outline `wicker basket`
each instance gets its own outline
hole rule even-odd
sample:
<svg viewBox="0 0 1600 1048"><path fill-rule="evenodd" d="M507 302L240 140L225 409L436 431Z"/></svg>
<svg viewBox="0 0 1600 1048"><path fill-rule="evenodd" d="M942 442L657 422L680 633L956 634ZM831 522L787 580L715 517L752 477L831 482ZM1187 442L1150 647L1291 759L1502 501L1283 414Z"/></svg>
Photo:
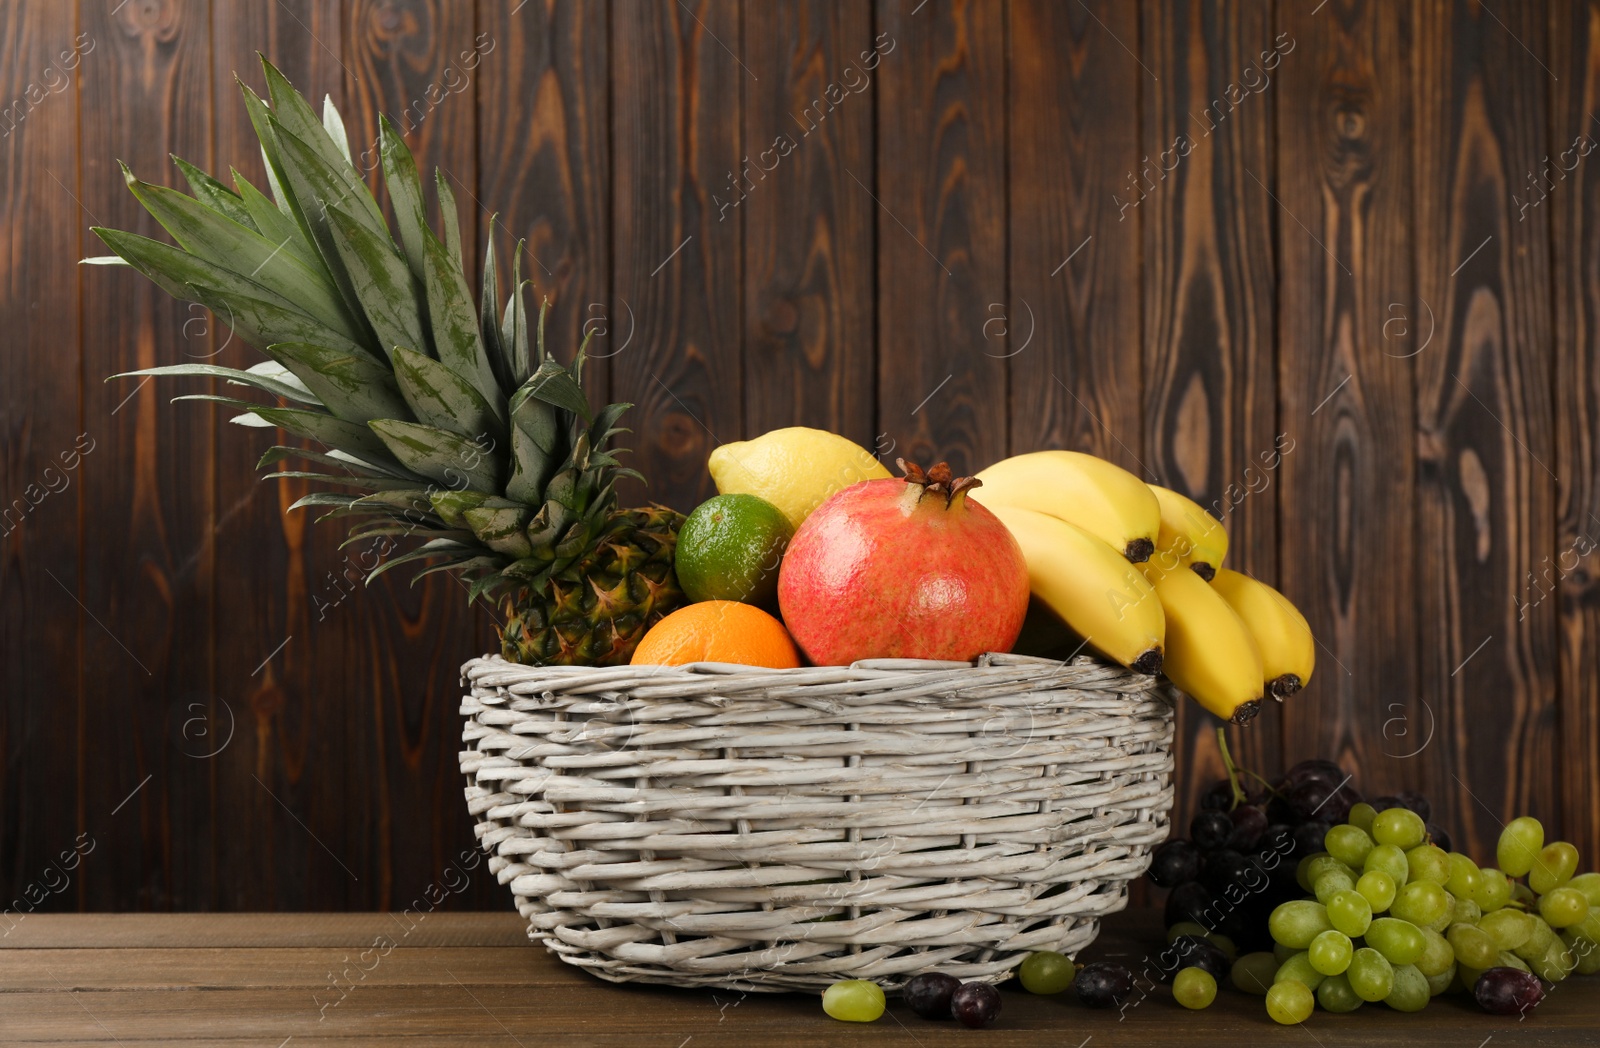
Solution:
<svg viewBox="0 0 1600 1048"><path fill-rule="evenodd" d="M511 888L534 941L605 979L748 990L818 989L840 978L871 978L892 991L919 971L937 968L964 979L1000 980L1030 951L1052 948L1072 955L1094 939L1100 916L1125 906L1128 882L1146 869L1150 848L1167 834L1174 694L1163 681L1083 658L1071 663L997 654L970 664L877 659L846 667L770 670L728 665L592 668L520 666L495 657L473 659L463 668L466 798L492 871Z"/></svg>

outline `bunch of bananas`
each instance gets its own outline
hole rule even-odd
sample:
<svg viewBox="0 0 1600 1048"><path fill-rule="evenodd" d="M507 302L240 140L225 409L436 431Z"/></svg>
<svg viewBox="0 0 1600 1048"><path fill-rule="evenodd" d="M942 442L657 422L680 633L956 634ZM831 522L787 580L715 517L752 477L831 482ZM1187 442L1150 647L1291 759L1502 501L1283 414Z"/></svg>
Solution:
<svg viewBox="0 0 1600 1048"><path fill-rule="evenodd" d="M977 475L983 484L969 495L1001 518L1020 544L1028 565L1033 603L1021 647L1044 647L1052 627L1136 672L1166 675L1210 712L1239 725L1253 718L1267 694L1281 701L1310 681L1316 649L1307 621L1288 599L1266 583L1222 566L1229 540L1223 525L1184 495L1143 481L1112 463L1085 453L1052 450L1005 458Z"/></svg>

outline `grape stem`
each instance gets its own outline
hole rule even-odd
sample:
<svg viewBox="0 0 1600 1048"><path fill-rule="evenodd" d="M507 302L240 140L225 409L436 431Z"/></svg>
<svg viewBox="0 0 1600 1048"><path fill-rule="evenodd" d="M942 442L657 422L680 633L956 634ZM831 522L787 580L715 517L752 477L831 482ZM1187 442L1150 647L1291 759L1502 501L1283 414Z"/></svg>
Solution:
<svg viewBox="0 0 1600 1048"><path fill-rule="evenodd" d="M1236 808L1246 800L1246 795L1239 782L1239 770L1232 758L1227 745L1225 728L1219 726L1216 730L1216 735L1221 755L1228 777L1233 798L1230 811Z"/></svg>

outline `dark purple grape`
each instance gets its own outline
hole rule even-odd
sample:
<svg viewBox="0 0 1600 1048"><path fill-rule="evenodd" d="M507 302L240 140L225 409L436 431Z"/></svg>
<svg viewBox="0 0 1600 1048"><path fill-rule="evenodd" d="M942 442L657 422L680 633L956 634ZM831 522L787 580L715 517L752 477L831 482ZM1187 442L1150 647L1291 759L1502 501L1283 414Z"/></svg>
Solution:
<svg viewBox="0 0 1600 1048"><path fill-rule="evenodd" d="M1201 852L1190 842L1180 838L1170 840L1157 847L1152 855L1151 863L1148 873L1149 879L1158 887L1171 888L1188 881L1196 880L1201 872Z"/></svg>
<svg viewBox="0 0 1600 1048"><path fill-rule="evenodd" d="M1227 812L1232 808L1234 801L1232 785L1229 779L1224 778L1211 785L1202 793L1199 804L1200 810L1211 810Z"/></svg>
<svg viewBox="0 0 1600 1048"><path fill-rule="evenodd" d="M948 974L939 972L927 972L916 975L907 981L902 991L905 1002L916 1014L925 1019L945 1019L951 1017L951 1000L956 989L962 985L960 980Z"/></svg>
<svg viewBox="0 0 1600 1048"><path fill-rule="evenodd" d="M1289 791L1305 782L1320 781L1331 789L1336 787L1346 779L1346 774L1338 765L1331 761L1323 759L1310 759L1299 762L1289 769L1280 781L1279 791Z"/></svg>
<svg viewBox="0 0 1600 1048"><path fill-rule="evenodd" d="M1374 799L1368 802L1376 812L1380 813L1393 808L1404 807L1404 805L1398 797L1393 795L1386 795Z"/></svg>
<svg viewBox="0 0 1600 1048"><path fill-rule="evenodd" d="M1270 823L1263 832L1255 850L1258 855L1265 856L1276 853L1286 857L1292 853L1295 847L1294 836L1295 827L1291 823Z"/></svg>
<svg viewBox="0 0 1600 1048"><path fill-rule="evenodd" d="M1223 846L1228 841L1233 829L1233 823L1228 814L1217 811L1202 811L1195 816L1190 825L1190 837L1197 848L1203 851L1212 851Z"/></svg>
<svg viewBox="0 0 1600 1048"><path fill-rule="evenodd" d="M1299 824L1293 832L1295 845L1293 855L1297 860L1324 850L1324 839L1330 823L1320 820L1313 820Z"/></svg>
<svg viewBox="0 0 1600 1048"><path fill-rule="evenodd" d="M1108 962L1094 962L1083 967L1074 982L1079 1000L1085 1005L1092 1008L1109 1008L1118 1005L1131 994L1134 984L1132 973L1124 966Z"/></svg>
<svg viewBox="0 0 1600 1048"><path fill-rule="evenodd" d="M1243 884L1251 865L1242 853L1225 847L1209 854L1205 861L1202 882L1212 895L1221 898L1225 896L1230 885Z"/></svg>
<svg viewBox="0 0 1600 1048"><path fill-rule="evenodd" d="M1001 995L993 985L980 982L968 982L960 985L950 997L949 1015L969 1028L979 1028L992 1024L998 1016L1001 1008Z"/></svg>
<svg viewBox="0 0 1600 1048"><path fill-rule="evenodd" d="M1253 851L1260 841L1268 825L1267 815L1261 807L1253 805L1242 805L1229 813L1232 824L1232 830L1227 841L1227 847L1243 852Z"/></svg>
<svg viewBox="0 0 1600 1048"><path fill-rule="evenodd" d="M1395 795L1401 806L1413 812L1422 818L1425 822L1431 818L1431 805L1425 796L1415 791L1404 790Z"/></svg>
<svg viewBox="0 0 1600 1048"><path fill-rule="evenodd" d="M1448 832L1434 823L1428 822L1426 826L1426 831L1433 844L1448 852L1452 850L1451 838Z"/></svg>
<svg viewBox="0 0 1600 1048"><path fill-rule="evenodd" d="M1164 924L1168 927L1184 921L1191 921L1209 928L1215 921L1206 913L1213 904L1212 894L1196 880L1176 886L1167 896L1164 913Z"/></svg>
<svg viewBox="0 0 1600 1048"><path fill-rule="evenodd" d="M1220 948L1208 940L1194 935L1179 936L1170 944L1168 954L1163 956L1163 962L1174 958L1179 962L1170 969L1174 973L1183 967L1201 967L1221 983L1229 974L1230 966L1226 956Z"/></svg>
<svg viewBox="0 0 1600 1048"><path fill-rule="evenodd" d="M1510 967L1495 967L1482 972L1473 988L1473 994L1481 1008L1494 1015L1513 1015L1524 1014L1541 1003L1545 992L1541 981L1533 974Z"/></svg>

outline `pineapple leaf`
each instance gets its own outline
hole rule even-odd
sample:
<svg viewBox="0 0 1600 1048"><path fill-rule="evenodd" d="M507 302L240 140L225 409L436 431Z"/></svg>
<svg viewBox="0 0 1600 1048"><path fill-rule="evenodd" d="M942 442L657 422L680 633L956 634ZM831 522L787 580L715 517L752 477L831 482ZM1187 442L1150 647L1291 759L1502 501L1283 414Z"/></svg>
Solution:
<svg viewBox="0 0 1600 1048"><path fill-rule="evenodd" d="M370 323L384 351L392 359L394 348L400 345L426 347L427 343L412 277L404 261L395 251L387 234L376 236L342 209L330 206L327 210L332 240Z"/></svg>
<svg viewBox="0 0 1600 1048"><path fill-rule="evenodd" d="M352 471L354 475L372 478L386 477L396 479L405 479L409 483L415 483L415 478L403 478L394 473L376 467L371 464L336 451L328 453L314 451L309 449L283 446L270 447L257 464L257 470L263 470L279 462L294 458L298 458L322 463L332 467Z"/></svg>
<svg viewBox="0 0 1600 1048"><path fill-rule="evenodd" d="M369 492L407 488L413 486L414 481L397 478L373 478L348 475L338 475L304 471L283 470L269 472L260 479L307 479Z"/></svg>
<svg viewBox="0 0 1600 1048"><path fill-rule="evenodd" d="M356 339L360 335L346 313L335 288L324 274L309 268L293 254L283 250L286 243L274 243L251 228L238 223L171 189L139 181L124 165L123 171L128 187L150 213L187 252L225 270L242 276L248 269L248 279L272 291L347 338Z"/></svg>
<svg viewBox="0 0 1600 1048"><path fill-rule="evenodd" d="M529 387L525 386L511 400L512 427L510 432L513 474L506 487L507 497L521 503L536 504L543 500L545 482L554 464L554 454L558 438L555 412L550 405L533 396Z"/></svg>
<svg viewBox="0 0 1600 1048"><path fill-rule="evenodd" d="M298 342L269 344L263 351L292 370L336 417L353 422L364 423L376 418L406 417L409 413L392 371L364 352L347 352L317 344Z"/></svg>
<svg viewBox="0 0 1600 1048"><path fill-rule="evenodd" d="M287 139L280 135L280 148L284 150L284 159L292 161L291 168L301 167L301 160L292 157L302 146L312 154L306 167L315 167L320 176L331 177L335 191L317 193L324 205L340 204L348 210L359 206L369 227L387 232L381 211L371 193L357 175L348 158L338 147L308 101L298 93L280 71L263 57L262 66L266 77L274 123L289 135ZM310 199L297 193L304 208Z"/></svg>
<svg viewBox="0 0 1600 1048"><path fill-rule="evenodd" d="M468 488L481 491L500 491L498 463L492 454L493 448L435 427L392 419L371 421L368 425L396 459L411 471L452 489Z"/></svg>
<svg viewBox="0 0 1600 1048"><path fill-rule="evenodd" d="M531 376L533 365L530 359L525 299L525 289L528 283L523 281L521 274L521 257L524 241L519 240L518 249L513 259L511 277L511 286L501 326L502 342L505 349L514 386L519 386Z"/></svg>
<svg viewBox="0 0 1600 1048"><path fill-rule="evenodd" d="M443 556L452 557L452 565L464 563L480 556L480 547L475 547L442 539L436 539L428 542L418 549L386 560L372 571L366 578L367 585L386 572L405 563Z"/></svg>
<svg viewBox="0 0 1600 1048"><path fill-rule="evenodd" d="M321 403L316 398L297 387L257 373L219 366L200 364L187 364L155 367L117 374L107 379L143 376L195 376L224 378L235 384L249 386L276 396L320 407Z"/></svg>
<svg viewBox="0 0 1600 1048"><path fill-rule="evenodd" d="M447 249L454 269L464 272L464 262L459 222L459 213L453 192L443 171L435 168L436 191L444 234L441 239Z"/></svg>
<svg viewBox="0 0 1600 1048"><path fill-rule="evenodd" d="M436 572L451 570L461 573L478 570L498 568L500 561L497 557L477 556L466 559L454 559L422 569L412 577L412 585L425 576ZM491 586L499 580L495 574L491 574L482 579L475 580L469 590L469 603L474 602L483 591L477 588L486 582Z"/></svg>
<svg viewBox="0 0 1600 1048"><path fill-rule="evenodd" d="M510 367L497 320L498 286L498 268L494 240L496 216L491 216L482 274L479 307L480 332L488 354L491 366L501 391L509 393L521 383L511 378Z"/></svg>
<svg viewBox="0 0 1600 1048"><path fill-rule="evenodd" d="M314 247L307 242L303 230L291 215L286 215L240 173L234 169L232 175L241 200L255 227L263 236L275 243L284 245L285 249L310 266L321 267L322 262Z"/></svg>
<svg viewBox="0 0 1600 1048"><path fill-rule="evenodd" d="M311 228L299 202L295 198L288 183L276 135L273 128L271 109L250 87L236 77L253 128L259 141L270 191L280 212L293 219L300 228L307 241L312 242Z"/></svg>
<svg viewBox="0 0 1600 1048"><path fill-rule="evenodd" d="M429 493L433 512L453 528L468 528L464 514L466 510L475 508L481 505L490 497L487 493L479 491L434 490Z"/></svg>
<svg viewBox="0 0 1600 1048"><path fill-rule="evenodd" d="M495 409L470 383L448 367L436 360L402 346L395 346L392 358L395 377L413 415L422 422L470 439L503 438L504 426Z"/></svg>
<svg viewBox="0 0 1600 1048"><path fill-rule="evenodd" d="M430 231L424 230L427 303L438 360L465 378L492 404L503 397L489 364L471 294L460 267L453 264L447 248Z"/></svg>
<svg viewBox="0 0 1600 1048"><path fill-rule="evenodd" d="M303 496L290 505L285 512L291 512L299 509L311 507L331 507L348 508L358 500L360 496L333 492L314 492Z"/></svg>
<svg viewBox="0 0 1600 1048"><path fill-rule="evenodd" d="M469 527L478 540L496 552L517 559L533 556L533 547L524 530L530 514L526 506L484 506L466 510L463 515Z"/></svg>
<svg viewBox="0 0 1600 1048"><path fill-rule="evenodd" d="M296 304L269 288L172 245L123 231L91 227L106 245L174 297L189 301L200 301L209 306L201 292L211 291L248 297L294 316L314 333L339 338L299 308ZM218 310L219 317L229 317L227 312ZM230 326L239 327L228 320Z"/></svg>
<svg viewBox="0 0 1600 1048"><path fill-rule="evenodd" d="M206 207L234 221L255 231L259 231L240 197L216 179L176 155L171 155L171 159L184 176L197 200Z"/></svg>
<svg viewBox="0 0 1600 1048"><path fill-rule="evenodd" d="M380 155L386 188L393 206L401 242L413 274L419 282L424 280L426 272L424 234L428 232L426 203L415 159L398 131L385 116L380 116Z"/></svg>
<svg viewBox="0 0 1600 1048"><path fill-rule="evenodd" d="M190 284L183 298L198 301L210 308L217 317L244 337L251 345L260 347L289 342L310 342L353 355L367 353L361 347L322 326L312 319L269 298L258 297L245 291Z"/></svg>
<svg viewBox="0 0 1600 1048"><path fill-rule="evenodd" d="M382 490L366 495L357 500L361 507L373 512L399 511L407 520L426 520L432 517L430 504L427 490L413 488Z"/></svg>
<svg viewBox="0 0 1600 1048"><path fill-rule="evenodd" d="M339 152L347 163L353 163L347 132L341 116L330 95L325 95L322 116L323 127Z"/></svg>
<svg viewBox="0 0 1600 1048"><path fill-rule="evenodd" d="M567 369L551 358L546 358L524 386L531 396L581 418L586 425L593 420L585 394L578 382Z"/></svg>
<svg viewBox="0 0 1600 1048"><path fill-rule="evenodd" d="M385 446L366 426L317 412L246 404L246 410L264 420L298 437L318 442L386 470L399 464Z"/></svg>

